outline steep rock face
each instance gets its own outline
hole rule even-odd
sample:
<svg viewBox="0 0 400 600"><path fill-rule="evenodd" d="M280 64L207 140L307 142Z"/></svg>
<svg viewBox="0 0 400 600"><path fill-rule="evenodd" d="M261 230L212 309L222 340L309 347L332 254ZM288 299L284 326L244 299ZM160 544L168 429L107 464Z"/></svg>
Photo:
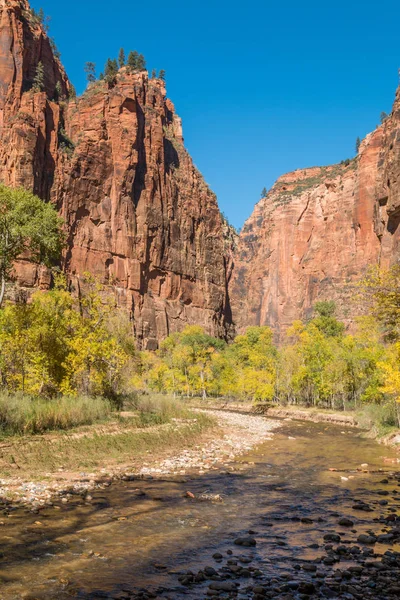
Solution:
<svg viewBox="0 0 400 600"><path fill-rule="evenodd" d="M181 123L171 102L165 98L163 81L148 78L147 71L130 73L124 68L120 70L113 85L102 82L91 84L81 99L70 98L70 85L42 27L31 15L28 3L23 0L0 0L0 178L8 185L22 185L32 190L45 200L56 204L65 220L68 240L63 265L74 288L79 288L82 274L88 272L97 275L115 294L119 305L129 310L133 318L135 334L142 346L155 349L159 340L191 323L202 324L210 334L227 337L231 328L231 317L227 289L227 271L230 267L229 248L223 232L225 228L216 199L193 164L183 144ZM24 285L47 284L46 274L27 263L20 263L16 268L19 280ZM42 92L31 88L39 61L44 65L46 75Z"/></svg>
<svg viewBox="0 0 400 600"><path fill-rule="evenodd" d="M398 88L392 112L390 116L385 120L383 127L383 139L379 163L379 174L376 185L376 208L375 231L381 242L381 250L380 261L382 265L386 267L400 258L400 232L399 228L400 220L400 88Z"/></svg>
<svg viewBox="0 0 400 600"><path fill-rule="evenodd" d="M353 299L355 292L354 286L369 266L385 261L387 265L398 257L397 225L400 220L400 159L399 110L396 102L392 117L363 141L358 157L346 165L300 170L281 177L266 196L256 206L241 233L235 258L235 268L230 289L231 293L234 319L240 331L249 325L270 325L279 338L294 320L309 316L316 299L335 299L343 319L350 321L358 312L359 308Z"/></svg>

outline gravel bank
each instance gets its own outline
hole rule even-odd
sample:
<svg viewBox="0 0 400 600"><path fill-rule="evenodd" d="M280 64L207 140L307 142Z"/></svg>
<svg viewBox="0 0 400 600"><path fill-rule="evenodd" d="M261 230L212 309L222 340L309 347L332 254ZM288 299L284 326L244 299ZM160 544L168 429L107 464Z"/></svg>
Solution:
<svg viewBox="0 0 400 600"><path fill-rule="evenodd" d="M225 464L236 457L245 453L257 445L273 437L273 433L280 425L278 421L269 420L263 417L218 411L219 410L207 410L206 413L217 419L219 425L225 432L224 437L209 442L203 446L197 446L193 449L183 451L177 456L160 461L154 464L144 464L140 471L142 475L184 474L188 471L195 470L201 474L217 465Z"/></svg>
<svg viewBox="0 0 400 600"><path fill-rule="evenodd" d="M90 500L89 492L96 489L103 489L111 485L113 480L126 480L149 476L155 477L167 474L183 474L189 471L201 474L222 464L225 465L237 456L243 454L262 442L272 438L274 430L280 426L278 421L268 420L262 417L211 410L203 411L217 419L218 427L212 434L203 439L203 443L164 458L169 449L165 449L161 456L156 456L145 462L112 466L105 464L98 471L77 473L63 472L43 474L46 479L41 482L30 481L17 476L0 479L0 505L26 505L37 511L53 504L53 500L61 496L63 502L68 502L72 496L79 495Z"/></svg>

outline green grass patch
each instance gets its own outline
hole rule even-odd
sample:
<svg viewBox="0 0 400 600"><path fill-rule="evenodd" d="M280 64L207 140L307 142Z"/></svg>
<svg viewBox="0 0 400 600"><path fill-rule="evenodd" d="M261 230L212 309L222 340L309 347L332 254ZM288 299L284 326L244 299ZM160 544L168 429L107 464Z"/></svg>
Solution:
<svg viewBox="0 0 400 600"><path fill-rule="evenodd" d="M396 403L395 402L380 405L378 404L367 404L356 412L356 417L357 421L362 428L371 430L378 438L383 437L399 429Z"/></svg>
<svg viewBox="0 0 400 600"><path fill-rule="evenodd" d="M65 396L53 399L46 399L28 396L21 393L14 394L2 393L0 397L0 437L18 434L39 434L49 431L70 429L82 425L88 425L108 419L112 412L112 407L109 401L101 398L91 398L82 396L74 397Z"/></svg>

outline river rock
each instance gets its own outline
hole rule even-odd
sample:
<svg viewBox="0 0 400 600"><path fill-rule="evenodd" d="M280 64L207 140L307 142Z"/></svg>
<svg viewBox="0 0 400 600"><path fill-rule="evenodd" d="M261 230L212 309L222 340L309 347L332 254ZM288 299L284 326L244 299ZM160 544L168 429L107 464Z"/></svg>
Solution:
<svg viewBox="0 0 400 600"><path fill-rule="evenodd" d="M346 517L341 517L338 522L340 526L348 527L352 527L354 524L354 522L350 519Z"/></svg>
<svg viewBox="0 0 400 600"><path fill-rule="evenodd" d="M374 544L377 542L377 538L375 536L366 534L362 534L358 536L357 541L362 544Z"/></svg>
<svg viewBox="0 0 400 600"><path fill-rule="evenodd" d="M234 544L239 546L250 547L256 546L257 542L256 541L253 537L249 536L244 536L246 537L240 537L236 539L235 538Z"/></svg>
<svg viewBox="0 0 400 600"><path fill-rule="evenodd" d="M236 591L238 586L233 582L226 581L222 581L220 582L213 582L209 585L209 589L211 590L218 591L229 592Z"/></svg>
<svg viewBox="0 0 400 600"><path fill-rule="evenodd" d="M341 541L341 537L339 534L333 533L328 533L324 535L324 540L326 541L339 542Z"/></svg>

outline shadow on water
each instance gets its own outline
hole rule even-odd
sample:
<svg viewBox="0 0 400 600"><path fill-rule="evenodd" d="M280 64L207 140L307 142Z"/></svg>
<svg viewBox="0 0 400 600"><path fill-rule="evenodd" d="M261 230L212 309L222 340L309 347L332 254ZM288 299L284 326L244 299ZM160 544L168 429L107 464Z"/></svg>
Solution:
<svg viewBox="0 0 400 600"><path fill-rule="evenodd" d="M237 556L246 553L265 574L291 574L294 564L314 559L321 555L324 533L338 532L354 544L359 534L368 531L373 519L399 508L397 481L381 484L383 472L393 470L393 466L385 462L385 457L395 457L394 452L360 436L357 432L330 425L291 422L284 424L274 438L234 462L202 476L190 475L115 483L109 488L93 493L91 503L84 503L80 496L73 496L67 505L56 501L57 508L47 508L35 514L19 509L1 518L0 598L6 600L24 598L119 598L140 597L139 589L152 590L157 598L204 598L205 588L186 590L178 580L178 575L189 570L196 572L208 565L215 566L212 556L217 551L226 557L229 550ZM234 545L234 539L250 530L256 531L257 547L243 548ZM355 502L367 499L372 508L370 513L358 513L352 508ZM345 516L355 520L354 531L338 526L338 518ZM362 463L368 463L368 469L357 470ZM194 494L195 500L186 496L187 490ZM390 547L379 544L378 549L384 551ZM222 496L222 502L212 500L217 495ZM382 505L382 485L386 496Z"/></svg>

